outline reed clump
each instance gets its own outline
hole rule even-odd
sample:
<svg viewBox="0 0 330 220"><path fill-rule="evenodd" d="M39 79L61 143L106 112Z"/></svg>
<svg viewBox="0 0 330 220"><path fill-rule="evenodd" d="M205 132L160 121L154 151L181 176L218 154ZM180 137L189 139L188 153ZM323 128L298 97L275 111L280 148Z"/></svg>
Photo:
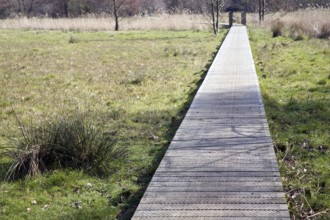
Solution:
<svg viewBox="0 0 330 220"><path fill-rule="evenodd" d="M300 10L293 12L286 13L284 12L279 12L267 16L263 26L270 27L273 35L273 37L284 35L288 36L295 40L301 40L306 37L311 38L330 39L330 9L324 8L314 9L316 8L309 8L311 9Z"/></svg>

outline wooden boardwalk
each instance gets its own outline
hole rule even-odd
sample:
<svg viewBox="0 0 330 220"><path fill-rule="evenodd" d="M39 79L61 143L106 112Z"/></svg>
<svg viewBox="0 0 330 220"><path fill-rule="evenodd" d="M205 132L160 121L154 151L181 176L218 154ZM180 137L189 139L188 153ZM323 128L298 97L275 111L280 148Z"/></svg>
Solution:
<svg viewBox="0 0 330 220"><path fill-rule="evenodd" d="M229 32L191 106L144 195L133 217L134 220L145 219L242 219L246 220L271 219L290 219L287 205L285 201L276 159L266 119L257 77L246 29L244 26L233 26Z"/></svg>

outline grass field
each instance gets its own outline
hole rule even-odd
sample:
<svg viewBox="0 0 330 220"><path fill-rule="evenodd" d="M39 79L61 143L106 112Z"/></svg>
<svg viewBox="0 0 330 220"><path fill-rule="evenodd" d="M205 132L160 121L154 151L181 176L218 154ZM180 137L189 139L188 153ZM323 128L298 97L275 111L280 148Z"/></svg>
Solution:
<svg viewBox="0 0 330 220"><path fill-rule="evenodd" d="M296 41L289 36L272 38L271 32L264 29L251 28L249 33L255 61L257 68L268 120L279 163L282 178L293 219L330 219L330 213L330 132L329 128L330 118L330 45L329 40L311 39L306 38Z"/></svg>
<svg viewBox="0 0 330 220"><path fill-rule="evenodd" d="M111 32L73 32L49 31L0 30L0 144L3 148L20 136L20 131L15 115L27 126L51 122L77 114L83 115L96 126L100 127L117 139L116 145L127 147L129 155L123 160L113 162L111 171L107 176L98 177L80 170L60 169L46 173L42 176L12 181L3 180L10 161L5 155L0 157L0 219L116 219L129 219L161 157L166 149L210 63L225 33L216 38L208 31L189 31L167 32L163 31L141 32L136 31L115 33Z"/></svg>

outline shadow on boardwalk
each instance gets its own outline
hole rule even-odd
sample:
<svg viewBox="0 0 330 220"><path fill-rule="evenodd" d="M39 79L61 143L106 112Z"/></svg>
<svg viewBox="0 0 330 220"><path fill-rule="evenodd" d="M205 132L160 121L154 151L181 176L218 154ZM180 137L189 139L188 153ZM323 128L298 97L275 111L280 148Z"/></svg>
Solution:
<svg viewBox="0 0 330 220"><path fill-rule="evenodd" d="M168 147L172 140L177 130L181 124L183 119L187 112L193 100L205 77L217 54L217 53L221 46L222 42L221 42L214 53L213 52L212 57L204 68L203 72L197 72L193 74L201 74L200 80L196 81L194 85L190 86L195 89L192 89L189 93L189 97L180 111L179 115L176 117L172 117L172 122L168 131L166 138L168 142L167 146L160 151L159 150L155 156L154 163L149 167L147 172L139 177L137 181L141 186L141 189L129 200L128 204L117 217L117 219L122 220L126 220L131 219L143 195L155 172L164 156L165 152L167 151ZM140 114L149 114L144 112Z"/></svg>

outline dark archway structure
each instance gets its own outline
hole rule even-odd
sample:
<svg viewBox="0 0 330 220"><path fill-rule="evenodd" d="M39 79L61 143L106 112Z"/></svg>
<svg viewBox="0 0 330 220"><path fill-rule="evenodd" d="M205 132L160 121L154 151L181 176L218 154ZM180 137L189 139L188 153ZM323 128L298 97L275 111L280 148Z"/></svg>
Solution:
<svg viewBox="0 0 330 220"><path fill-rule="evenodd" d="M241 23L242 25L246 25L247 22L246 17L247 5L243 3L240 2L242 1L232 1L232 3L224 10L229 13L229 26L230 28L233 24L233 17L235 12L239 12L241 15Z"/></svg>

